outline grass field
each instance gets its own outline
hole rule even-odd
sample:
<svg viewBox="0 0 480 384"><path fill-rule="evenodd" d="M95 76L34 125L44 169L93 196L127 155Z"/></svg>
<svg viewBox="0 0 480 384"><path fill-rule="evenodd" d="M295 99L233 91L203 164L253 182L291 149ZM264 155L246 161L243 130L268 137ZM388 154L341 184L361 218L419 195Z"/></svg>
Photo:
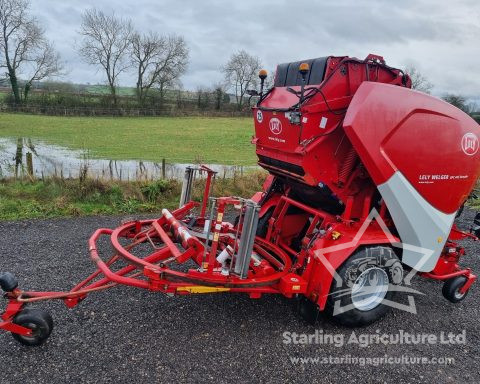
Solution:
<svg viewBox="0 0 480 384"><path fill-rule="evenodd" d="M28 137L49 143L75 149L88 150L90 157L117 160L142 160L159 162L164 157L168 163L186 163L199 162L232 165L255 165L255 154L254 147L250 142L253 131L253 118L203 118L195 117L181 118L177 117L145 118L61 117L15 114L0 114L0 137Z"/></svg>
<svg viewBox="0 0 480 384"><path fill-rule="evenodd" d="M92 93L97 94L106 95L110 94L110 90L108 86L104 85L96 84L98 85L90 85L86 87L86 92L88 93ZM116 91L118 96L135 96L136 94L136 88L132 87L117 87Z"/></svg>

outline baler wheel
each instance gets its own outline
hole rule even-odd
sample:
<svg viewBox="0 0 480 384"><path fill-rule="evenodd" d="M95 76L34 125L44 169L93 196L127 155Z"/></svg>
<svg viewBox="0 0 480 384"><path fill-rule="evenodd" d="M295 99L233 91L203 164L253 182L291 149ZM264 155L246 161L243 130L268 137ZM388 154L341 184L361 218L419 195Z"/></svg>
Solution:
<svg viewBox="0 0 480 384"><path fill-rule="evenodd" d="M259 219L256 234L258 236L265 238L266 235L268 230L268 223L273 214L274 209L272 208L271 208Z"/></svg>
<svg viewBox="0 0 480 384"><path fill-rule="evenodd" d="M16 315L13 321L14 323L24 327L32 329L32 335L27 336L14 333L12 333L13 338L25 346L38 346L44 343L49 337L53 329L53 320L50 314L45 311L37 309L26 309Z"/></svg>
<svg viewBox="0 0 480 384"><path fill-rule="evenodd" d="M398 258L390 247L374 246L358 250L338 268L337 272L342 281L333 280L329 297L325 308L326 312L334 321L343 325L352 327L368 325L382 318L391 308L383 301L391 301L397 291L391 287L402 283L403 272Z"/></svg>
<svg viewBox="0 0 480 384"><path fill-rule="evenodd" d="M458 276L450 279L446 280L443 286L442 291L443 296L448 300L453 303L457 303L461 301L467 296L468 290L462 294L459 290L464 286L467 281L467 277L463 276Z"/></svg>
<svg viewBox="0 0 480 384"><path fill-rule="evenodd" d="M265 238L268 228L268 222L270 218L271 218L273 214L274 208L271 208L262 216L259 219L257 227L256 235L260 237ZM235 227L236 226L240 223L239 222L240 216L236 216L233 223Z"/></svg>

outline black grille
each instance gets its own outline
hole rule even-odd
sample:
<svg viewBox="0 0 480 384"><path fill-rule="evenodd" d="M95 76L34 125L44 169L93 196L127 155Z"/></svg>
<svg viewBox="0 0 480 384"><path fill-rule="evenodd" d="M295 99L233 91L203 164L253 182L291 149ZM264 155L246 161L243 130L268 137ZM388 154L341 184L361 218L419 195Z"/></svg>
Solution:
<svg viewBox="0 0 480 384"><path fill-rule="evenodd" d="M304 176L306 174L305 173L304 169L300 166L290 163L264 156L258 155L259 159L259 161L263 164L284 170L290 173L293 173L300 176Z"/></svg>

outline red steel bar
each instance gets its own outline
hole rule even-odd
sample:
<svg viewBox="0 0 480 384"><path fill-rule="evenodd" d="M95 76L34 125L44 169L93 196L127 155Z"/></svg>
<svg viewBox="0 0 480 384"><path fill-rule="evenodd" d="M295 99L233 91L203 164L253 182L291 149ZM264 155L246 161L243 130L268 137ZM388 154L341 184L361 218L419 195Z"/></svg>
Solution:
<svg viewBox="0 0 480 384"><path fill-rule="evenodd" d="M156 231L159 235L161 239L169 249L174 257L178 257L182 254L179 250L157 221L153 221L152 224Z"/></svg>
<svg viewBox="0 0 480 384"><path fill-rule="evenodd" d="M212 179L216 173L216 172L212 170L204 165L202 165L200 169L203 171L207 172L207 177L204 192L200 216L201 218L205 218L205 215L211 188Z"/></svg>
<svg viewBox="0 0 480 384"><path fill-rule="evenodd" d="M112 235L115 231L108 229L98 229L94 234L89 240L89 250L91 259L95 262L97 266L107 278L112 281L117 283L141 288L148 289L149 287L149 283L141 280L120 276L111 271L104 261L99 257L96 247L96 243L99 237L103 235L108 235L112 236L112 244L114 240L115 240ZM144 262L145 266L153 265L147 262ZM141 259L135 258L139 260Z"/></svg>

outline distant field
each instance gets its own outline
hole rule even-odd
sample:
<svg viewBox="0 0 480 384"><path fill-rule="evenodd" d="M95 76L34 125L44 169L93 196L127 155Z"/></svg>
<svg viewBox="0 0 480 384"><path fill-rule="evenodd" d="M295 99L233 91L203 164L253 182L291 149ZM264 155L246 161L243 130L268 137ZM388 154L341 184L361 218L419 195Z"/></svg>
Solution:
<svg viewBox="0 0 480 384"><path fill-rule="evenodd" d="M106 94L104 95L110 94L110 90L108 86L104 85L90 85L86 87L86 92L88 93L101 94ZM136 89L132 87L117 87L116 92L117 90L117 95L122 96L135 96L135 93Z"/></svg>
<svg viewBox="0 0 480 384"><path fill-rule="evenodd" d="M14 114L0 114L0 137L28 137L41 140L47 143L75 149L88 150L91 157L118 160L142 160L159 162L163 157L170 163L190 163L196 161L211 163L234 165L251 165L255 163L254 147L250 143L253 132L253 120L249 118L139 118L61 117Z"/></svg>

